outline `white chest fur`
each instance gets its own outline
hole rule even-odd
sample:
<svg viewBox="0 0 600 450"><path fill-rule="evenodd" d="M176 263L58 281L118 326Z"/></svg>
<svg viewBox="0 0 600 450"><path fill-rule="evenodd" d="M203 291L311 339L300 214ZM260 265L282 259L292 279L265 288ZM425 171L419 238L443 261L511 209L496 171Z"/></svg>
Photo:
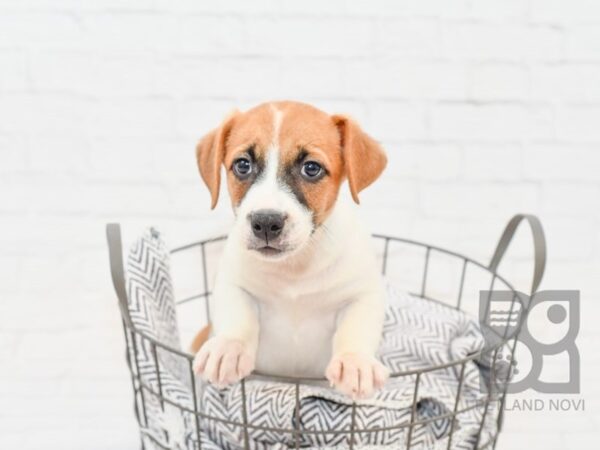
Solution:
<svg viewBox="0 0 600 450"><path fill-rule="evenodd" d="M260 260L244 249L233 238L228 241L217 284L232 284L243 290L249 297L257 315L259 324L256 369L263 372L300 376L322 376L332 352L332 340L340 317L349 303L365 292L382 293L381 280L376 267L370 237L357 221L352 205L340 202L326 221L315 233L309 248L283 262L275 262ZM228 310L216 317L215 330L220 330L223 321L238 321L242 311ZM216 291L216 302L220 297Z"/></svg>

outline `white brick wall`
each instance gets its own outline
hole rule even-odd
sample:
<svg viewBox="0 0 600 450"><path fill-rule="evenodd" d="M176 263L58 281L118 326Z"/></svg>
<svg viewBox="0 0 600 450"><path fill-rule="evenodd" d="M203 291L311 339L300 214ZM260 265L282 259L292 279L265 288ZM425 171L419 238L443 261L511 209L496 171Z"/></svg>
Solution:
<svg viewBox="0 0 600 450"><path fill-rule="evenodd" d="M600 4L591 0L479 0L261 1L69 0L0 0L0 274L0 448L120 449L138 446L117 310L109 279L103 227L108 220L120 220L131 234L150 223L165 228L174 244L219 231L231 220L226 201L209 213L209 198L198 177L193 157L194 142L232 109L275 98L292 98L311 102L327 110L352 114L387 148L391 165L382 180L365 193L362 208L373 229L421 239L487 259L508 216L523 210L539 214L546 227L550 255L545 287L581 289L584 315L580 337L585 413L510 413L500 448L592 448L600 426L599 391L596 380L600 365L594 343L598 339L600 235ZM519 282L528 281L530 240L522 233L505 268Z"/></svg>

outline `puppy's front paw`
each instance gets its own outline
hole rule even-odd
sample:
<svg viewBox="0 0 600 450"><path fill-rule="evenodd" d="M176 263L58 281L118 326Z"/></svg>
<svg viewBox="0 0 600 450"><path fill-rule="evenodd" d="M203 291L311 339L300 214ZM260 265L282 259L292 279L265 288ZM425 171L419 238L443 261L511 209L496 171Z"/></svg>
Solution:
<svg viewBox="0 0 600 450"><path fill-rule="evenodd" d="M370 397L375 391L383 386L389 375L389 370L373 356L357 353L341 353L333 356L326 370L325 374L331 385L336 387L339 391L355 399L362 399Z"/></svg>
<svg viewBox="0 0 600 450"><path fill-rule="evenodd" d="M206 380L219 387L223 387L236 382L250 374L254 368L255 361L253 356L248 350L242 341L220 337L213 337L206 342L201 348L194 359L193 368L195 373L202 376Z"/></svg>

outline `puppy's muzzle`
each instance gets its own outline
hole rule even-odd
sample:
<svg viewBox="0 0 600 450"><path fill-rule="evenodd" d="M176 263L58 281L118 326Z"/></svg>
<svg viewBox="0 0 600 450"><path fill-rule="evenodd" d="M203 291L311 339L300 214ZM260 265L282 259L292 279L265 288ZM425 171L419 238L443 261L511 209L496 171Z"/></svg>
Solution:
<svg viewBox="0 0 600 450"><path fill-rule="evenodd" d="M282 232L285 225L286 215L278 211L269 209L262 209L254 212L250 214L250 225L255 236L267 244L275 240Z"/></svg>

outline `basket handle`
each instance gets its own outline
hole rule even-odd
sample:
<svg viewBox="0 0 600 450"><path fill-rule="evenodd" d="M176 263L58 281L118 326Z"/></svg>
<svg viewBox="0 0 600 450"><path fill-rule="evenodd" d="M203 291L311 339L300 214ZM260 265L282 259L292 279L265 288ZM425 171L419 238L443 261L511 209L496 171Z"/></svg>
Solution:
<svg viewBox="0 0 600 450"><path fill-rule="evenodd" d="M126 324L129 328L133 328L133 324L129 313L124 271L122 248L121 230L119 223L110 223L106 225L106 235L108 244L111 275L114 288L118 298L121 315Z"/></svg>
<svg viewBox="0 0 600 450"><path fill-rule="evenodd" d="M532 233L534 248L534 273L532 283L531 294L534 294L537 290L544 274L546 262L546 242L543 228L540 221L535 215L527 214L517 214L508 222L499 240L488 267L491 271L495 273L520 223L525 220L529 224Z"/></svg>

